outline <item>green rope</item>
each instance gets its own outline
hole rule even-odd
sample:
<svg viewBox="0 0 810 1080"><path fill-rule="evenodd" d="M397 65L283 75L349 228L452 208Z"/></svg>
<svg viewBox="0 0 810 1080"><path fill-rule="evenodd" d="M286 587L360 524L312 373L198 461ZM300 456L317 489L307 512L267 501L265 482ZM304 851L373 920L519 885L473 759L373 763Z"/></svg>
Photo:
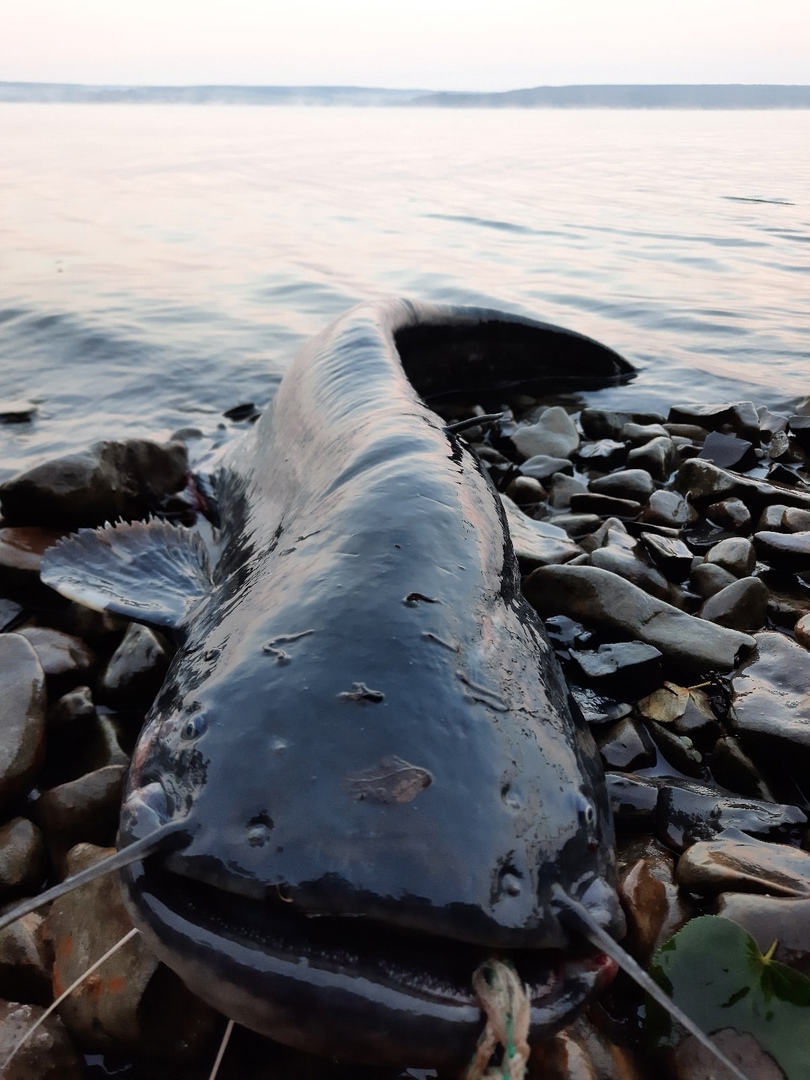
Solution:
<svg viewBox="0 0 810 1080"><path fill-rule="evenodd" d="M511 964L497 959L490 959L481 964L473 976L473 986L486 1019L486 1025L478 1041L475 1053L466 1073L465 1080L524 1080L530 1049L527 1042L530 1022L530 1003L525 989ZM502 1051L499 1064L489 1064L500 1045Z"/></svg>

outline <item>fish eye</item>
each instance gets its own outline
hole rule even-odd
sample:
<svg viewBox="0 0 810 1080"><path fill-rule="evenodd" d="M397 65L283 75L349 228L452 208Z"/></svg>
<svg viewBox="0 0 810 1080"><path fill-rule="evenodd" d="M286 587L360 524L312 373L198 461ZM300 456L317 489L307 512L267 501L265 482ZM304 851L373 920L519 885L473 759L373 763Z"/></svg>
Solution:
<svg viewBox="0 0 810 1080"><path fill-rule="evenodd" d="M180 734L184 741L192 741L200 737L205 731L207 727L207 723L204 713L198 712L187 718L183 724Z"/></svg>
<svg viewBox="0 0 810 1080"><path fill-rule="evenodd" d="M589 829L593 829L596 825L597 821L597 814L595 805L590 799L583 795L580 795L580 812L585 824Z"/></svg>

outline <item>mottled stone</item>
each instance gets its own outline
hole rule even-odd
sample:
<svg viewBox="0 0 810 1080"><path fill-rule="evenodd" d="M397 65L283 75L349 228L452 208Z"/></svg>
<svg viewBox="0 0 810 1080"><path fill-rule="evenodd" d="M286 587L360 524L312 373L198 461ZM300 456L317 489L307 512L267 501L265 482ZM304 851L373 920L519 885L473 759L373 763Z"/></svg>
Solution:
<svg viewBox="0 0 810 1080"><path fill-rule="evenodd" d="M18 634L1 634L0 639L0 803L4 803L28 790L44 757L45 749L45 717L46 703L45 678L39 658L30 643Z"/></svg>
<svg viewBox="0 0 810 1080"><path fill-rule="evenodd" d="M44 1015L44 1007L32 1004L3 1001L0 1005L0 1066L4 1080L81 1080L85 1074L81 1055L74 1048L59 1017L52 1015L43 1022L35 1034L7 1065L6 1060L15 1046L31 1027Z"/></svg>
<svg viewBox="0 0 810 1080"><path fill-rule="evenodd" d="M538 568L524 583L524 594L542 615L562 614L591 626L617 632L617 636L640 640L659 649L671 665L688 672L701 673L710 670L728 670L735 666L737 654L751 650L755 643L752 637L690 616L662 601L654 599L635 586L613 574L594 566L557 567Z"/></svg>
<svg viewBox="0 0 810 1080"><path fill-rule="evenodd" d="M531 458L537 455L544 455L552 457L567 458L577 450L580 440L579 434L573 421L565 409L559 406L552 406L545 410L534 425L519 426L512 435L512 441L521 455L527 458Z"/></svg>
<svg viewBox="0 0 810 1080"><path fill-rule="evenodd" d="M644 521L675 528L681 528L695 519L697 515L689 506L683 496L673 491L661 489L652 493L642 515Z"/></svg>
<svg viewBox="0 0 810 1080"><path fill-rule="evenodd" d="M756 564L756 554L753 544L745 537L729 537L714 545L709 551L706 556L707 561L718 565L732 574L737 578L748 577L752 574Z"/></svg>
<svg viewBox="0 0 810 1080"><path fill-rule="evenodd" d="M699 612L700 617L721 625L746 632L753 632L762 628L766 621L769 596L768 589L760 579L755 577L746 577L737 580L706 600Z"/></svg>
<svg viewBox="0 0 810 1080"><path fill-rule="evenodd" d="M129 440L120 442L99 442L87 450L43 463L16 476L0 486L0 500L6 521L13 524L38 525L94 526L118 519L143 518L158 508L162 498L183 486L188 465L186 448L178 442L161 446L147 440Z"/></svg>

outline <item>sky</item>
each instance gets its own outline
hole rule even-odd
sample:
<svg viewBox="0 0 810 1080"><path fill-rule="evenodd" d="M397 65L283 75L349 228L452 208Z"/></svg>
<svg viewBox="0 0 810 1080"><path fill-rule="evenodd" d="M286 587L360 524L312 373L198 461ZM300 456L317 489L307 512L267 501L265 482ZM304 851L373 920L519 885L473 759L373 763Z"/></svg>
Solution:
<svg viewBox="0 0 810 1080"><path fill-rule="evenodd" d="M177 85L200 84L280 85L352 85L455 90L498 90L577 83L810 83L810 0L429 0L0 0L0 81L77 82L96 84Z"/></svg>

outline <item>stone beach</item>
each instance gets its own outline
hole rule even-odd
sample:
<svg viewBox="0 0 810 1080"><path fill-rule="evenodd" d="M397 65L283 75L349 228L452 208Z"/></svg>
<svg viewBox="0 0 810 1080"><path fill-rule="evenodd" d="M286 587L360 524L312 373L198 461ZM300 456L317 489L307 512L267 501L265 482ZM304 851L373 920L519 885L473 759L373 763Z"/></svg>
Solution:
<svg viewBox="0 0 810 1080"><path fill-rule="evenodd" d="M465 431L502 497L529 599L541 616L603 757L617 825L621 898L628 919L627 949L645 966L656 949L695 914L720 913L747 928L763 951L776 941L776 959L810 972L810 837L805 776L810 762L810 425L807 417L782 416L745 402L673 407L667 416L547 407L521 397L499 419ZM144 716L166 672L172 646L158 634L65 601L38 581L41 552L71 528L157 513L193 526L198 504L183 445L106 442L15 477L0 488L0 678L0 903L5 907L97 859L113 844L127 764ZM128 1063L127 1077L207 1077L223 1023L134 939L88 980L8 1070L8 1077L89 1075L83 1056L105 1054L109 1063ZM19 1036L22 1025L130 928L113 879L107 877L0 933L0 1061ZM528 1075L546 1080L641 1080L652 1073L637 1032L639 994L619 978L600 1004L533 1053ZM219 1077L394 1077L404 1072L355 1068L306 1057L242 1033L227 1054ZM669 1062L676 1080L695 1076L687 1046ZM494 411L483 406L447 409L448 422ZM259 1056L267 1067L247 1066Z"/></svg>

